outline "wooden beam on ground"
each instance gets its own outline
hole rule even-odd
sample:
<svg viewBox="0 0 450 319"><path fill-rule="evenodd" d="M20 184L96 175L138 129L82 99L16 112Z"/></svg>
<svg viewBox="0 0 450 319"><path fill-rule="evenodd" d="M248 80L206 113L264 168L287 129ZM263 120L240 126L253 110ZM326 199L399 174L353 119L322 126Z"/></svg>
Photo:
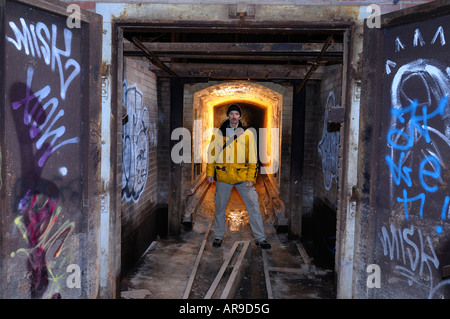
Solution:
<svg viewBox="0 0 450 319"><path fill-rule="evenodd" d="M262 252L263 265L265 278L266 287L268 296L268 299L273 299L273 293L270 278L269 267L268 265L267 254L265 250L260 251Z"/></svg>
<svg viewBox="0 0 450 319"><path fill-rule="evenodd" d="M305 273L303 269L294 268L278 267L270 267L269 266L268 271L277 272L287 273L299 275L304 275Z"/></svg>
<svg viewBox="0 0 450 319"><path fill-rule="evenodd" d="M244 274L245 270L248 265L248 259L250 255L251 250L250 241L245 241L242 249L231 274L223 291L219 299L231 299L235 298L239 284Z"/></svg>
<svg viewBox="0 0 450 319"><path fill-rule="evenodd" d="M205 178L197 187L194 191L194 193L192 193L192 189L187 192L188 198L185 209L183 217L183 223L189 223L193 221L193 216L197 209L199 204L203 199L207 192L210 186L210 184Z"/></svg>
<svg viewBox="0 0 450 319"><path fill-rule="evenodd" d="M300 242L296 244L297 249L299 252L302 259L305 264L309 265L311 264L311 260L308 255L302 244Z"/></svg>
<svg viewBox="0 0 450 319"><path fill-rule="evenodd" d="M204 299L211 299L221 280L235 252L240 242L236 241L229 252L213 282L210 287L205 296Z"/></svg>
<svg viewBox="0 0 450 319"><path fill-rule="evenodd" d="M201 259L207 242L207 238L208 236L213 223L212 219L205 234L198 254L191 273L190 278L186 287L183 295L183 299L188 299L189 295L191 291L194 280L198 269L199 265Z"/></svg>

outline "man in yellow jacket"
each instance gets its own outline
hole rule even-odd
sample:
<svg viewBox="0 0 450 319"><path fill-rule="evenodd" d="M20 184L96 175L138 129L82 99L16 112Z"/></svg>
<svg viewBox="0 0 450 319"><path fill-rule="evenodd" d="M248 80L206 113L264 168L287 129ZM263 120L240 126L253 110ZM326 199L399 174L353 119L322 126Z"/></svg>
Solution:
<svg viewBox="0 0 450 319"><path fill-rule="evenodd" d="M241 114L241 110L238 104L231 104L227 110L227 119L215 133L209 146L208 153L208 161L206 173L207 179L210 184L216 181L215 204L214 226L213 230L215 238L213 244L214 247L220 247L225 233L225 217L226 209L231 193L232 188L236 187L245 204L249 217L251 229L257 245L264 249L270 249L271 245L267 242L261 212L259 206L258 195L254 187L257 175L257 149L254 129L244 129L240 120Z"/></svg>

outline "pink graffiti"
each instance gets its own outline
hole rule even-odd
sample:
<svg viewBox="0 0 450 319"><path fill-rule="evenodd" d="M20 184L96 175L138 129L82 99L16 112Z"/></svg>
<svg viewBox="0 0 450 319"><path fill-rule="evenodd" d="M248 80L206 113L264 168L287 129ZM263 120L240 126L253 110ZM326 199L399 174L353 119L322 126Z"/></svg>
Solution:
<svg viewBox="0 0 450 319"><path fill-rule="evenodd" d="M47 254L54 245L57 246L53 254L53 258L58 257L67 238L72 231L74 227L73 223L64 223L55 233L51 234L51 230L58 219L61 209L57 207L58 200L51 198L44 198L44 196L36 194L31 194L31 190L28 190L25 195L20 201L18 207L21 212L21 218L19 223L16 223L27 241L28 245L28 263L31 274L31 294L32 298L39 298L43 296L49 284L49 271L46 258ZM60 298L59 293L52 296L52 298ZM55 245L60 240L59 244Z"/></svg>

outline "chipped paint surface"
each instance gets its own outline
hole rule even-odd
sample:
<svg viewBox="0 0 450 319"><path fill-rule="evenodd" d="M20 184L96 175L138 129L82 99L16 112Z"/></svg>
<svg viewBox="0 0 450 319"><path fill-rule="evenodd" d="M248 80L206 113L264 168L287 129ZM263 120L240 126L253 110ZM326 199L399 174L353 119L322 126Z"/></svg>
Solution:
<svg viewBox="0 0 450 319"><path fill-rule="evenodd" d="M115 20L128 20L133 21L138 20L153 21L186 21L219 22L228 21L228 4L220 3L197 4L179 3L173 4L149 3L96 3L96 12L103 15L105 24ZM358 20L361 16L361 6L348 6L344 5L336 6L294 5L278 5L270 3L265 5L257 4L255 7L255 18L251 21L259 21L310 22L352 22Z"/></svg>
<svg viewBox="0 0 450 319"><path fill-rule="evenodd" d="M111 85L112 81L111 77L110 68L112 61L112 26L111 22L114 17L114 12L122 12L123 5L119 4L96 4L96 12L103 16L102 49L102 98L101 103L102 107L101 114L101 150L102 154L100 163L101 167L100 178L101 176L102 193L99 199L101 208L100 221L100 243L99 247L100 265L100 288L102 296L107 298L110 297L109 293L108 282L111 277L112 270L110 260L111 258L109 241L112 233L111 227L110 200L111 171L110 161L111 155L111 119L112 115L111 104Z"/></svg>

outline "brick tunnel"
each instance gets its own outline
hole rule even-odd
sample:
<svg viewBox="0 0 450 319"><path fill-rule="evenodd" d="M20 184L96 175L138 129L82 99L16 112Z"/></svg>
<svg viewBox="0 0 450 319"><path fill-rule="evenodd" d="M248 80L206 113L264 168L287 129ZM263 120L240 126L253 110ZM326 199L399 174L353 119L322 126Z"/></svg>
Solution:
<svg viewBox="0 0 450 319"><path fill-rule="evenodd" d="M123 107L117 111L122 111L122 143L118 143L118 157L122 153L121 246L121 279L125 283L121 290L125 295L136 288L130 284L130 274L136 271L136 261L142 259L150 244L162 238L183 238L188 228L195 233L197 220L211 218L204 216L203 201L214 194L215 187L206 181L206 152L211 139L210 130L219 127L226 118L226 109L232 102L241 105L243 126L254 129L258 144L259 175L255 186L261 198L261 210L265 214L265 221L273 227L275 241L280 243L279 248L295 259L314 261L313 267L322 267L320 276L310 272L310 262L304 263L304 272L294 271L294 278L278 279L282 282L299 280L326 281L325 288L315 292L299 292L298 299L309 295L335 298L334 273L338 192L338 167L340 147L346 143L340 139L344 112L330 120L328 112L339 108L342 98L342 81L347 67L344 62L344 50L347 27L331 28L325 23L318 27L298 28L287 22L276 28L261 26L254 28L224 25L214 29L195 23L187 29L172 23L163 27L144 23L136 26L123 17L120 32L118 56L122 64L118 69L118 81L123 82ZM291 269L302 267L297 263L278 267L276 262L262 261L260 256L254 254L252 266L246 270L247 277L259 267L266 266L267 275L288 276ZM133 150L126 132L149 133L150 144L143 149L148 170L135 166L137 149ZM280 294L263 285L262 292L251 292L260 297L286 298L290 294L285 292ZM128 182L137 192L133 198L128 197ZM135 177L126 173L125 169L134 168ZM227 221L236 211L229 207ZM164 296L180 297L179 292ZM235 188L232 193L236 202ZM178 283L170 286L185 286Z"/></svg>
<svg viewBox="0 0 450 319"><path fill-rule="evenodd" d="M449 6L445 0L400 2L343 0L320 4L316 1L251 1L234 3L190 1L49 1L7 0L0 3L0 93L3 102L0 109L0 227L0 298L221 299L318 299L415 297L448 298L449 256L447 246L449 196L446 197L445 150L450 144L446 110L449 67L445 52ZM255 185L270 250L262 250L253 240L245 204L234 188L226 210L226 236L220 249L212 248L215 184L206 181L207 151L213 131L227 119L226 110L231 103L240 104L242 125L255 133L259 168Z"/></svg>

